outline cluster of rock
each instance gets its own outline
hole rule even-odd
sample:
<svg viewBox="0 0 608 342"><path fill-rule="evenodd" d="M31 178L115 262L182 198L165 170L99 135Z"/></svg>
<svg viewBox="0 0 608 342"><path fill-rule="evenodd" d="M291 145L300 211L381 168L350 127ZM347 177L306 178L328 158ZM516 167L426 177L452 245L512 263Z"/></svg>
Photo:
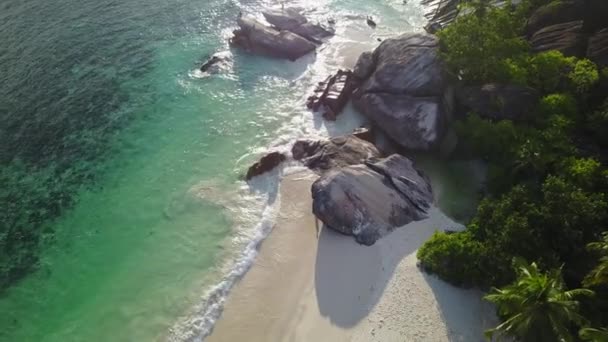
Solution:
<svg viewBox="0 0 608 342"><path fill-rule="evenodd" d="M316 110L321 106L328 108L324 116L329 119L335 119L349 99L353 100L354 106L378 128L402 148L411 151L431 151L436 149L444 137L446 124L450 117L453 106L453 93L439 57L439 48L438 39L431 34L410 33L394 38L385 40L372 52L365 52L359 58L352 72L342 70L321 84L317 91L321 96L314 95L309 98L309 108Z"/></svg>
<svg viewBox="0 0 608 342"><path fill-rule="evenodd" d="M355 107L371 121L376 129L382 132L405 150L416 151L433 151L443 138L446 124L452 109L452 94L439 57L437 38L429 34L406 34L395 38L385 40L375 51L362 54L353 71L340 71L320 84L316 96L309 98L309 106L316 110L323 108L328 119L334 119L351 98ZM428 179L414 167L412 161L401 155L394 154L382 159L382 154L373 143L373 134L368 130L360 130L355 134L318 141L301 140L294 143L291 154L293 158L321 175L312 187L313 212L326 226L344 234L351 235L360 243L370 245L387 233L410 222L425 218L433 199L431 187ZM285 156L273 153L254 165L248 174L254 175L270 166L281 163Z"/></svg>
<svg viewBox="0 0 608 342"><path fill-rule="evenodd" d="M354 236L359 243L370 245L395 228L425 218L434 198L428 178L415 168L412 161L400 154L383 155L374 144L374 132L382 133L404 151L435 151L444 138L448 123L454 114L474 111L483 117L495 120L527 121L539 101L539 91L522 85L490 84L452 87L444 68L439 56L439 41L433 34L410 33L383 41L374 51L361 54L352 71L339 71L322 82L308 102L309 109L322 110L326 119L334 120L349 100L372 124L373 130L361 130L353 134L321 141L300 140L293 144L291 156L321 175L312 186L313 213L328 227L341 233ZM534 51L558 50L568 56L586 57L603 67L608 65L608 1L561 0L539 8L527 22L526 34ZM275 26L259 28L248 19L240 18L240 26L247 45L282 51L292 58L311 50L326 33L309 25L305 19L294 12L282 13L265 13L266 20ZM458 0L423 0L428 5L434 5L433 20L426 30L431 31L447 25L459 15ZM285 155L275 152L263 158L249 170L248 178L264 172L287 160ZM281 50L277 45L286 46L293 44L293 49ZM279 38L288 41L276 43Z"/></svg>
<svg viewBox="0 0 608 342"><path fill-rule="evenodd" d="M231 44L241 47L250 52L270 56L295 60L315 50L317 45L321 43L322 39L333 35L333 30L308 22L307 18L300 14L298 9L293 8L278 10L270 10L263 12L267 24L249 15L239 15L237 22L239 28L233 32L234 36L231 40Z"/></svg>
<svg viewBox="0 0 608 342"><path fill-rule="evenodd" d="M427 212L433 201L433 195L428 178L415 168L411 160L401 155L395 154L383 159L377 148L370 142L351 134L318 141L310 140L299 140L294 143L291 153L294 159L299 161L320 175L319 179L313 183L311 190L313 199L313 212L326 226L343 234L353 236L359 243L370 245L391 231L408 223L426 218ZM281 152L271 152L251 167L247 174L247 179L268 171L282 163L287 158ZM358 132L365 137L368 132Z"/></svg>

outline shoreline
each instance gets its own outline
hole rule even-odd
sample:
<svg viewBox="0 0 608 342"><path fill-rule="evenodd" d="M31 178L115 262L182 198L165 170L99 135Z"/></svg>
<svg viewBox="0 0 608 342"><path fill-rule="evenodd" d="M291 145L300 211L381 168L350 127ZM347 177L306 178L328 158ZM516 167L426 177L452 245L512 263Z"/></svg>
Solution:
<svg viewBox="0 0 608 342"><path fill-rule="evenodd" d="M483 331L496 323L492 306L482 301L480 291L458 289L417 268L416 250L437 229L453 227L455 223L437 209L430 210L429 218L397 229L370 247L357 244L352 237L344 236L316 225L316 220L311 211L310 186L316 177L309 170L285 176L280 183L280 206L274 228L262 245L252 267L230 292L224 306L224 310L206 341L216 342L245 340L250 341L310 341L314 340L355 341L483 341Z"/></svg>

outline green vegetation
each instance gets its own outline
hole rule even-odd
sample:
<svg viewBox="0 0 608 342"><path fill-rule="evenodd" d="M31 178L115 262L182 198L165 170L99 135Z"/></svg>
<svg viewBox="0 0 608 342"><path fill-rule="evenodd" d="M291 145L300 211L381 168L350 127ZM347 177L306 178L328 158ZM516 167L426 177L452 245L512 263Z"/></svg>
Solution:
<svg viewBox="0 0 608 342"><path fill-rule="evenodd" d="M487 331L486 335L491 338L495 335L503 335L514 336L523 341L574 341L573 332L568 328L574 324L584 325L587 320L580 314L579 303L576 299L585 296L590 297L594 295L593 291L586 289L580 289L566 290L564 282L559 269L543 274L535 263L528 265L517 259L516 264L517 281L501 289L494 289L485 299L496 304L499 314L505 321L495 328Z"/></svg>
<svg viewBox="0 0 608 342"><path fill-rule="evenodd" d="M606 341L607 328L608 291L608 172L606 168L608 140L608 98L598 102L594 89L605 73L589 60L566 56L555 50L532 55L523 37L524 24L531 10L548 1L526 1L518 7L491 8L482 0L471 2L475 12L459 19L439 33L444 59L448 68L464 85L479 85L492 82L518 84L536 89L541 95L537 109L529 115L527 122L495 121L470 113L455 125L460 140L459 147L463 154L483 159L488 162L488 177L483 199L465 231L454 233L438 232L419 249L418 257L425 269L456 285L495 289L486 298L496 304L503 323L489 333L510 335L522 341ZM592 300L586 299L592 290L598 295ZM513 270L513 259L519 260Z"/></svg>

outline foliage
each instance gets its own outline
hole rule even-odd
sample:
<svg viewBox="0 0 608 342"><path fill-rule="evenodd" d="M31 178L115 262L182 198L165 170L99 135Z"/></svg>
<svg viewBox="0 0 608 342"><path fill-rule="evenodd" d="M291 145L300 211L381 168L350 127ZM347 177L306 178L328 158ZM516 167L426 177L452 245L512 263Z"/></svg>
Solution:
<svg viewBox="0 0 608 342"><path fill-rule="evenodd" d="M552 305L534 305L533 300L547 299L550 294L567 293L562 276L571 287L592 286L601 295L606 295L608 267L607 237L601 233L608 227L608 153L608 100L595 85L608 79L608 67L601 70L590 60L564 56L559 50L532 54L522 39L524 23L533 9L551 2L547 0L525 0L518 6L491 7L488 0L471 0L474 14L461 16L451 25L439 33L443 50L442 56L449 70L460 78L464 84L505 83L524 85L535 89L542 95L536 110L526 117L528 122L492 121L471 113L455 124L461 153L485 160L488 164L488 175L483 199L465 231L452 234L437 233L419 249L418 256L424 268L455 284L486 288L516 282L488 297L500 304L505 321L496 331L535 341L575 340L574 329L583 328L580 333L581 338L591 339L606 333L605 329L592 329L584 325L576 302L567 300L554 311ZM600 300L581 300L592 327L606 326L608 318L602 315L608 302ZM520 266L514 274L511 264L514 257L532 261L532 265ZM508 301L517 298L524 300L525 305L516 305ZM558 270L541 274L538 268ZM549 317L555 313L555 321L549 322L542 315ZM535 324L541 326L537 329L528 329ZM528 314L529 320L521 319ZM603 99L603 105L596 108Z"/></svg>
<svg viewBox="0 0 608 342"><path fill-rule="evenodd" d="M571 82L573 89L579 94L586 94L599 80L599 72L597 67L591 60L583 59L576 62L572 71L568 75L568 77Z"/></svg>
<svg viewBox="0 0 608 342"><path fill-rule="evenodd" d="M588 119L586 127L591 134L594 139L600 146L604 147L608 147L608 134L605 133L608 132L608 99L606 99L603 105L597 110L590 114Z"/></svg>
<svg viewBox="0 0 608 342"><path fill-rule="evenodd" d="M580 315L578 297L593 296L593 292L586 289L579 289L567 290L561 275L561 269L555 269L545 273L541 272L536 263L528 264L517 258L514 264L517 277L513 283L501 289L493 289L492 293L485 296L485 299L496 304L500 315L505 321L493 329L487 331L487 336L501 335L512 336L524 342L529 341L539 342L572 341L576 338L571 333L572 324L583 325L587 320Z"/></svg>
<svg viewBox="0 0 608 342"><path fill-rule="evenodd" d="M582 188L575 182L569 181L570 175L548 176L539 190L526 186L516 186L507 193L495 199L487 198L480 203L477 214L468 226L466 232L449 235L438 234L422 246L418 255L424 267L440 275L443 279L460 284L470 284L484 287L489 284L500 285L512 280L510 269L511 257L516 256L535 261L548 268L556 268L565 263L564 269L569 276L580 280L584 276L578 266L580 262L590 262L590 253L579 247L597 240L601 232L599 227L608 219L608 201L604 194L591 192Z"/></svg>
<svg viewBox="0 0 608 342"><path fill-rule="evenodd" d="M537 89L545 94L557 92L562 89L567 81L565 77L568 73L576 64L576 59L573 57L565 57L561 52L554 50L549 51L537 54L528 58L527 66L528 74L528 84L532 87Z"/></svg>
<svg viewBox="0 0 608 342"><path fill-rule="evenodd" d="M584 328L579 331L579 335L581 339L585 341L598 342L608 342L608 329L606 328L594 329L596 328Z"/></svg>
<svg viewBox="0 0 608 342"><path fill-rule="evenodd" d="M459 136L464 137L463 143L470 149L474 150L476 154L487 160L490 160L498 162L512 158L513 152L510 148L517 143L520 134L515 126L511 121L505 120L495 123L489 120L483 119L472 112L464 121L455 122L455 128Z"/></svg>
<svg viewBox="0 0 608 342"><path fill-rule="evenodd" d="M553 115L559 115L569 119L576 120L578 115L578 111L577 104L575 98L571 95L567 93L558 93L556 94L550 94L542 98L540 102L540 112L543 117L549 117Z"/></svg>
<svg viewBox="0 0 608 342"><path fill-rule="evenodd" d="M484 281L484 275L480 270L480 264L485 258L485 250L482 244L472 239L468 231L451 233L436 232L427 243L426 243L417 251L417 257L422 260L425 270L436 274L456 285L469 286Z"/></svg>
<svg viewBox="0 0 608 342"><path fill-rule="evenodd" d="M585 286L591 286L608 285L608 232L604 232L603 236L601 241L588 244L588 249L599 254L601 256L597 265L587 276L584 281Z"/></svg>
<svg viewBox="0 0 608 342"><path fill-rule="evenodd" d="M502 188L516 183L523 176L535 175L542 178L549 172L553 170L555 165L565 157L574 154L571 140L567 134L571 127L571 121L564 116L556 115L551 116L545 120L547 126L543 129L538 129L531 127L518 127L510 121L504 120L497 122L483 119L472 113L464 121L455 123L456 130L462 140L463 145L498 168L510 171L506 173L501 173L499 178L510 181L500 186L491 183L490 188ZM545 103L544 108L550 107L554 103Z"/></svg>
<svg viewBox="0 0 608 342"><path fill-rule="evenodd" d="M452 72L461 76L466 83L482 82L489 79L506 80L511 79L511 73L520 60L524 60L528 50L528 44L519 36L524 21L506 7L504 8L494 8L487 10L483 16L475 15L462 16L451 25L438 33L445 52L443 57Z"/></svg>

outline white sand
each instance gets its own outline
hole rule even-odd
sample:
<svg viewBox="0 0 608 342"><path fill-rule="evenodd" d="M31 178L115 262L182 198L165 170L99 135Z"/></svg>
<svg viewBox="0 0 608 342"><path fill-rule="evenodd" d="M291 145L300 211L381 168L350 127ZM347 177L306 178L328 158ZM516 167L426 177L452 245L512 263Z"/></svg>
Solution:
<svg viewBox="0 0 608 342"><path fill-rule="evenodd" d="M310 186L315 177L309 173L301 173L287 177L282 181L280 193L280 215L274 230L263 244L254 266L234 289L227 300L224 313L207 341L465 341L483 341L483 331L495 323L492 307L480 299L479 291L458 289L422 272L416 265L416 250L435 230L448 227L454 228L456 224L434 208L429 219L399 228L370 247L358 245L352 237L343 236L327 229L321 229L317 239L317 228L311 210Z"/></svg>

